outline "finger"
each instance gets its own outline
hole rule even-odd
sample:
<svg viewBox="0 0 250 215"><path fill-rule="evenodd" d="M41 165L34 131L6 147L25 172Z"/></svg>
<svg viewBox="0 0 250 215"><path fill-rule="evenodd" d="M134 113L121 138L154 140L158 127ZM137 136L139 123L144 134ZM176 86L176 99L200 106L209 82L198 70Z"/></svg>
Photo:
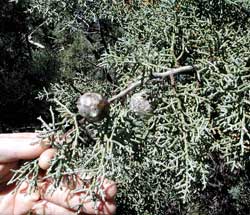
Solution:
<svg viewBox="0 0 250 215"><path fill-rule="evenodd" d="M108 200L114 199L117 193L117 186L115 182L111 180L109 180L105 178L103 184L102 183L102 188L105 193L105 199Z"/></svg>
<svg viewBox="0 0 250 215"><path fill-rule="evenodd" d="M38 214L55 215L75 215L75 212L70 210L57 205L52 203L45 200L43 200L35 204L31 210L34 214Z"/></svg>
<svg viewBox="0 0 250 215"><path fill-rule="evenodd" d="M94 214L107 215L114 214L116 209L116 207L115 202L111 200L109 201L93 201L90 196L89 196L84 193L78 193L76 194L71 190L66 187L62 187L58 188L54 191L52 185L49 185L45 183L44 182L43 187L40 191L41 194L41 198L48 201L65 208L76 211L78 210L79 206L81 206L81 212L89 214Z"/></svg>
<svg viewBox="0 0 250 215"><path fill-rule="evenodd" d="M37 201L39 200L40 196L38 192L36 192L28 193L28 188L29 186L27 182L25 182L21 184L21 185L16 191L7 193L5 192L7 194L1 193L0 194L1 199L2 197L0 204L0 208L1 214L27 214Z"/></svg>
<svg viewBox="0 0 250 215"><path fill-rule="evenodd" d="M86 180L81 179L79 176L71 176L73 175L65 177L65 178L62 183L63 183L63 186L71 190L75 190L74 191L82 189L83 185L88 187L89 184L91 180L91 178L92 177L88 176L84 179ZM101 186L101 190L99 189L103 194L104 193L105 200L110 200L114 199L117 193L117 186L115 182L106 178L101 177L98 179ZM97 196L98 194L98 190L96 190ZM86 181L90 180L89 182Z"/></svg>
<svg viewBox="0 0 250 215"><path fill-rule="evenodd" d="M16 161L22 159L32 159L38 157L43 151L49 147L50 146L46 145L46 142L44 141L40 143L40 139L38 138L36 133L15 133L11 134L0 134L0 163L4 163Z"/></svg>
<svg viewBox="0 0 250 215"><path fill-rule="evenodd" d="M40 155L39 160L39 165L41 169L46 170L49 168L51 159L55 156L57 150L52 148L46 150Z"/></svg>
<svg viewBox="0 0 250 215"><path fill-rule="evenodd" d="M38 190L36 191L30 192L28 188L29 188L29 184L26 182L24 182L20 187L15 195L16 195L15 199L14 212L13 214L27 214L35 204L39 201L40 197L40 194Z"/></svg>
<svg viewBox="0 0 250 215"><path fill-rule="evenodd" d="M98 190L105 194L104 195L105 200L111 200L115 198L117 191L117 187L115 182L106 178L101 177L98 179L101 185L101 191L100 189ZM64 181L63 179L63 186L68 188L68 189L76 191L77 189L81 190L83 186L83 184L88 187L88 186L90 182L87 183L87 182L79 177L68 176L67 178L66 176ZM88 176L84 179L91 180L91 178L92 177ZM99 196L97 188L95 191L97 196ZM72 177L72 181L71 179ZM67 179L69 180L66 180Z"/></svg>
<svg viewBox="0 0 250 215"><path fill-rule="evenodd" d="M10 171L11 169L15 169L17 166L17 162L11 162L13 163L0 164L0 183L1 183L9 179L10 178L6 176L10 176L12 175Z"/></svg>

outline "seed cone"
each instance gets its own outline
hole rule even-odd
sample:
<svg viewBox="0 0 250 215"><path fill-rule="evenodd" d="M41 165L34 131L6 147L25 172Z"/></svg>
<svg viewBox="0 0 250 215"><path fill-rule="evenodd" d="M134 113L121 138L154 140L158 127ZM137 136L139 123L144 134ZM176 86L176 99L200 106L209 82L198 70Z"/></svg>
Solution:
<svg viewBox="0 0 250 215"><path fill-rule="evenodd" d="M136 93L132 95L129 106L130 106L130 110L140 115L144 115L151 112L152 110L151 104L150 103L147 99L147 96L145 92L144 91L142 92Z"/></svg>
<svg viewBox="0 0 250 215"><path fill-rule="evenodd" d="M82 116L86 119L91 122L96 122L101 120L106 116L107 116L109 109L109 105L108 101L99 94L95 93L86 93L82 95L81 95L78 100L77 103L78 110L81 116Z"/></svg>

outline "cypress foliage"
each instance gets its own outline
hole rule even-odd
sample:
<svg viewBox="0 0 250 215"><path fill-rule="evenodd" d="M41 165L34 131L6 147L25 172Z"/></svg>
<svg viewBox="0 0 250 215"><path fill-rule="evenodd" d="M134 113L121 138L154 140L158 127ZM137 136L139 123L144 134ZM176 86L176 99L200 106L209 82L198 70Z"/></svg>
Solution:
<svg viewBox="0 0 250 215"><path fill-rule="evenodd" d="M63 76L62 81L54 84L48 89L39 94L39 98L48 100L51 104L51 122L45 122L41 117L42 126L40 137L51 139L51 146L59 149L46 175L53 178L56 186L67 175L77 174L84 179L88 175L93 177L88 191L92 196L92 190L102 185L98 177L103 176L117 181L119 189L118 198L118 214L194 214L200 212L207 214L240 213L244 214L249 208L249 198L246 192L249 188L248 177L250 134L250 77L249 73L250 45L250 1L206 0L118 1L52 1L44 3L35 0L30 3L34 6L34 12L43 14L46 9L46 25L53 25L54 45L58 51L59 70ZM97 122L82 118L78 111L76 102L83 93L97 93L106 98L106 103L98 104L95 108L107 108L106 116ZM27 172L36 166L36 160L25 164L23 168L15 173L13 181L23 181ZM141 97L131 105L131 97L137 92ZM147 112L135 111L141 108L150 105ZM37 179L34 174L29 180L34 186Z"/></svg>

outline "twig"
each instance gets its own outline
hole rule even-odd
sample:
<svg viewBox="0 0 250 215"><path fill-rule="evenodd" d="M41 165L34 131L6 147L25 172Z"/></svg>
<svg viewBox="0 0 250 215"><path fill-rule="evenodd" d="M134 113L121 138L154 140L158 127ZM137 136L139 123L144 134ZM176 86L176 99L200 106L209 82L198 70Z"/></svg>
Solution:
<svg viewBox="0 0 250 215"><path fill-rule="evenodd" d="M130 86L123 90L121 92L110 99L107 101L110 103L118 99L123 97L128 94L128 93L136 88L142 84L142 82L143 81L139 80L135 82L130 85ZM145 81L144 82L145 84Z"/></svg>
<svg viewBox="0 0 250 215"><path fill-rule="evenodd" d="M178 74L176 73L189 72L195 70L197 67L197 65L193 65L195 66L185 66L177 68L175 68L171 69L166 72L158 73L153 73L151 78L146 78L143 82L140 80L137 81L128 86L127 88L123 90L118 94L109 99L108 100L109 104L110 103L118 99L123 97L133 90L141 85L141 84L146 83L150 80L154 80L158 78L165 78L171 75Z"/></svg>
<svg viewBox="0 0 250 215"><path fill-rule="evenodd" d="M45 47L45 46L39 43L32 40L30 35L29 37L28 35L28 42L33 45L39 48L40 48L44 49Z"/></svg>
<svg viewBox="0 0 250 215"><path fill-rule="evenodd" d="M28 35L26 35L26 37L29 43L39 48L45 48L45 46L37 42L34 42L32 39L32 35L41 27L48 21L46 20L45 20L40 24Z"/></svg>
<svg viewBox="0 0 250 215"><path fill-rule="evenodd" d="M179 73L185 72L189 72L194 70L198 67L195 65L193 66L185 66L177 68L172 69L166 72L160 73L153 73L153 76L156 78L165 78L165 77Z"/></svg>

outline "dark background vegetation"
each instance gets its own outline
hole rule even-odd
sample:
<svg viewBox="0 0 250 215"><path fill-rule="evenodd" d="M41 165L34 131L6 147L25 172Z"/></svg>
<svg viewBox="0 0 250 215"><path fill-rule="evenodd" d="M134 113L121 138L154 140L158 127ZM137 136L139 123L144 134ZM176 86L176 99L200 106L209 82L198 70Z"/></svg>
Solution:
<svg viewBox="0 0 250 215"><path fill-rule="evenodd" d="M6 132L32 130L39 127L39 123L36 119L39 115L43 115L46 119L49 104L43 101L36 99L39 91L50 86L50 83L64 79L70 81L72 68L81 70L82 67L99 70L90 63L86 65L81 64L76 60L77 56L72 55L84 50L92 53L95 57L94 62L98 60L106 45L103 37L109 33L108 23L103 22L103 26L98 34L97 38L88 38L93 42L100 40L99 49L93 50L80 49L77 43L62 54L58 54L57 43L64 43L66 39L72 43L78 40L81 35L73 38L69 33L65 38L55 31L56 25L53 23L39 27L39 42L46 45L45 49L40 48L31 44L28 37L36 27L43 23L45 18L39 15L35 16L30 14L27 9L29 6L29 1L21 1L17 3L6 0L0 1L0 132ZM250 176L249 170L245 171L237 171L232 173L219 158L219 156L213 155L213 167L216 171L209 180L209 185L205 190L201 192L199 199L194 199L193 204L186 209L186 206L174 200L166 203L166 214L236 214L250 214L250 186L249 182ZM249 18L249 10L240 19L237 10L232 12L231 16L234 17L236 26L238 21L243 21ZM123 214L124 208L128 211L126 203L126 196L124 196L124 204L119 206L117 214ZM203 1L196 1L206 8L211 7L210 3L206 7ZM112 78L103 71L108 81L113 82ZM210 13L201 7L202 13ZM213 1L215 7L220 1ZM218 13L214 20L220 20ZM113 43L117 38L112 38ZM246 166L250 168L250 163ZM230 17L228 22L231 22ZM130 214L134 213L132 210Z"/></svg>
<svg viewBox="0 0 250 215"><path fill-rule="evenodd" d="M49 47L50 43L46 44L46 50L41 50L29 43L28 36L42 21L39 17L33 17L26 11L29 6L29 1L23 1L17 4L14 2L11 3L7 0L0 1L0 76L0 132L10 132L13 130L20 130L34 129L38 122L36 118L47 111L47 104L34 98L43 87L48 87L50 82L54 81L57 77L58 64L57 61L56 56ZM44 37L44 41L49 34L47 30L42 28L41 33Z"/></svg>

